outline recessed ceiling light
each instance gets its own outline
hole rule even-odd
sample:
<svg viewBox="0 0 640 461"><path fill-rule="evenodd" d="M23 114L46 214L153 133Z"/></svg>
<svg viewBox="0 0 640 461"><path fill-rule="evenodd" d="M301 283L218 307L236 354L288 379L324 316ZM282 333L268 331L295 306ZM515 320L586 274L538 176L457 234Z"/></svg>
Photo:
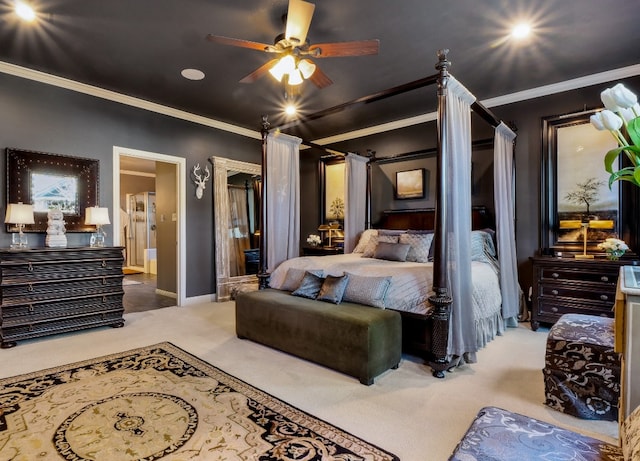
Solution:
<svg viewBox="0 0 640 461"><path fill-rule="evenodd" d="M205 75L202 71L195 69L185 69L181 71L181 75L185 78L191 80L202 80L205 76Z"/></svg>
<svg viewBox="0 0 640 461"><path fill-rule="evenodd" d="M15 5L15 11L18 16L24 20L29 22L34 20L36 16L35 11L27 4L21 1L17 1Z"/></svg>
<svg viewBox="0 0 640 461"><path fill-rule="evenodd" d="M285 113L290 116L295 115L297 111L296 107L292 104L288 104L285 109Z"/></svg>
<svg viewBox="0 0 640 461"><path fill-rule="evenodd" d="M520 23L513 27L511 34L514 38L518 39L522 39L527 37L531 32L531 26L528 24L524 23Z"/></svg>

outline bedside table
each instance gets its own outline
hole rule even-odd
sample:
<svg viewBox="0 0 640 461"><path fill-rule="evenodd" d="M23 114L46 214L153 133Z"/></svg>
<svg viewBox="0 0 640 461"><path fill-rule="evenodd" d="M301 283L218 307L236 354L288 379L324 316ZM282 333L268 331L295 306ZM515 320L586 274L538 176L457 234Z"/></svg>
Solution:
<svg viewBox="0 0 640 461"><path fill-rule="evenodd" d="M343 254L343 248L337 247L327 247L319 246L317 247L303 247L302 252L302 256L321 256L328 255Z"/></svg>
<svg viewBox="0 0 640 461"><path fill-rule="evenodd" d="M531 328L535 331L541 323L554 324L564 313L577 313L610 317L614 315L613 309L619 272L621 266L634 264L634 260L624 259L613 261L604 258L586 259L562 258L543 256L530 257L533 264L533 274Z"/></svg>

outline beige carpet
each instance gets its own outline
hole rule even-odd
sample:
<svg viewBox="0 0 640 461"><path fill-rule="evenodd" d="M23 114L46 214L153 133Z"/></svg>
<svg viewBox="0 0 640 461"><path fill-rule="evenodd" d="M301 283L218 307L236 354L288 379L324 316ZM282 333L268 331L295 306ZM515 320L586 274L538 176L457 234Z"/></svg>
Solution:
<svg viewBox="0 0 640 461"><path fill-rule="evenodd" d="M528 323L509 330L478 353L479 363L462 367L441 380L432 377L429 368L418 359L405 356L398 370L391 370L378 377L372 386L363 386L356 379L251 342L237 339L234 333L234 303L205 303L184 307L171 307L125 315L125 327L118 329L104 328L20 342L16 348L0 350L0 377L6 377L167 341L174 344L234 376L294 406L396 455L404 461L446 461L479 409L487 405L494 405L527 415L616 444L617 423L580 420L553 410L543 405L544 396L541 370L544 365L544 349L547 330L530 331ZM198 460L212 459L204 456Z"/></svg>
<svg viewBox="0 0 640 461"><path fill-rule="evenodd" d="M0 460L64 459L68 460L147 461L159 459L211 459L310 460L316 459L394 461L398 458L358 438L291 406L165 342L147 347L0 380Z"/></svg>

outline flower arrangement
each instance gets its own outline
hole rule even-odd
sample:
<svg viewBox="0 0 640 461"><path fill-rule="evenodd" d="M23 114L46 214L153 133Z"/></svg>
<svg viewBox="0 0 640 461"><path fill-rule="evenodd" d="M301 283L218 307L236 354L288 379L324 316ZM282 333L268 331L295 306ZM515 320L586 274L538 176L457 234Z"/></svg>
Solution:
<svg viewBox="0 0 640 461"><path fill-rule="evenodd" d="M616 180L627 181L640 187L640 107L637 96L620 83L601 92L601 98L605 109L591 116L590 121L595 128L602 131L608 130L613 136L620 147L611 150L605 155L604 162L605 170L610 174L609 188ZM632 165L614 172L613 165L618 156L624 152ZM620 129L624 126L631 141L630 143Z"/></svg>
<svg viewBox="0 0 640 461"><path fill-rule="evenodd" d="M604 242L600 243L597 247L602 250L604 250L607 254L608 259L615 260L619 259L629 248L625 242L619 239L615 238L607 238Z"/></svg>
<svg viewBox="0 0 640 461"><path fill-rule="evenodd" d="M319 235L314 234L310 234L307 238L307 243L313 246L319 246L321 243L321 239Z"/></svg>

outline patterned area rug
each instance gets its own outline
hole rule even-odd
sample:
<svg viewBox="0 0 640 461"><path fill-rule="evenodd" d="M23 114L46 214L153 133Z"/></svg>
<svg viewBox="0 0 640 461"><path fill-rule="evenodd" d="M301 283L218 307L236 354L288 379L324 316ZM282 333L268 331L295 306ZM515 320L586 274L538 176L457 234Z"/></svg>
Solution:
<svg viewBox="0 0 640 461"><path fill-rule="evenodd" d="M257 460L312 461L400 460L393 455L300 410L224 372L169 343L155 345L50 369L0 380L0 460L146 460Z"/></svg>

